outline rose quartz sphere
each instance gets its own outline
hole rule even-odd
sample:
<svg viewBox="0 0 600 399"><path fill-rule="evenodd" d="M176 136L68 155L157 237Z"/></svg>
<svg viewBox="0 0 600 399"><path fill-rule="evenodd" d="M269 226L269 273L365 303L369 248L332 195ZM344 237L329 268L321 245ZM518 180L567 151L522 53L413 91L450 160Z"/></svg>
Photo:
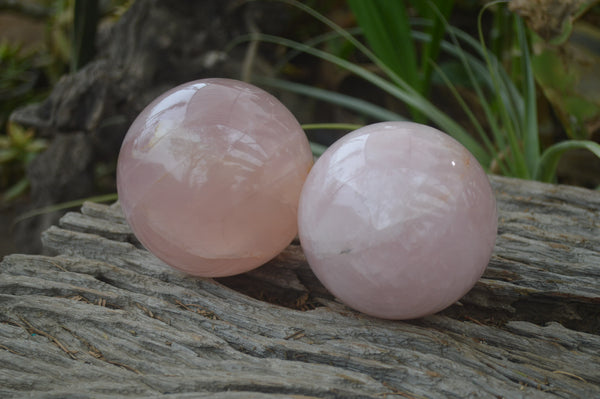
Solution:
<svg viewBox="0 0 600 399"><path fill-rule="evenodd" d="M330 292L352 308L373 316L390 319L411 319L435 313L454 303L473 287L487 266L495 243L497 224L495 198L487 176L475 158L460 144L449 136L431 127L410 122L384 122L363 127L345 136L330 147L317 161L308 176L301 194L299 209L299 234L301 243L312 270Z"/></svg>
<svg viewBox="0 0 600 399"><path fill-rule="evenodd" d="M297 233L297 207L302 185L313 163L312 155L307 138L294 116L272 95L247 83L226 79L206 79L186 83L164 93L147 106L132 124L122 144L117 167L117 185L120 203L125 216L137 238L150 251L172 267L193 275L211 277L234 275L258 267L274 257L288 245Z"/></svg>

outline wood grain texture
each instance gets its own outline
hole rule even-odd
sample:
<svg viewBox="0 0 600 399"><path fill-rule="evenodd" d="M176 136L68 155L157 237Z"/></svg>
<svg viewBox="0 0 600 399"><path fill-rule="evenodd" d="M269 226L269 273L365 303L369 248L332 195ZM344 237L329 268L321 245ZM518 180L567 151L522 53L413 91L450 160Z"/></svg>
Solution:
<svg viewBox="0 0 600 399"><path fill-rule="evenodd" d="M56 252L56 256L10 255L0 265L0 398L40 398L247 398L251 399L322 398L599 398L600 390L600 193L589 190L493 177L499 208L499 234L494 254L485 275L459 303L436 315L413 321L385 321L362 315L337 302L319 283L309 269L299 246L293 244L269 264L244 275L215 280L189 277L170 269L141 247L127 226L118 207L86 203L80 213L71 213L43 234L44 246Z"/></svg>

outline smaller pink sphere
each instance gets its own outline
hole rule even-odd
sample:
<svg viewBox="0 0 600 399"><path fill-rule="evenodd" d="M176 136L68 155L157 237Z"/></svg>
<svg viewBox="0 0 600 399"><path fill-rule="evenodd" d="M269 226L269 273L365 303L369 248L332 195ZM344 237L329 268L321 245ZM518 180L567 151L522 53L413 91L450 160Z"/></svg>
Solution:
<svg viewBox="0 0 600 399"><path fill-rule="evenodd" d="M497 215L494 195L486 174L474 157L459 143L449 136L431 127L410 122L383 122L360 128L334 143L316 162L303 187L299 207L299 235L304 252L314 273L330 292L352 308L373 316L390 319L412 319L435 313L454 303L472 288L485 270L494 247L497 230Z"/></svg>
<svg viewBox="0 0 600 399"><path fill-rule="evenodd" d="M249 83L226 79L204 79L183 84L161 95L145 108L132 124L122 144L117 167L117 187L122 210L135 235L146 248L172 267L194 275L212 277L233 275L253 269L273 258L291 242L297 233L297 207L302 186L313 162L310 146L302 128L290 111L273 96Z"/></svg>

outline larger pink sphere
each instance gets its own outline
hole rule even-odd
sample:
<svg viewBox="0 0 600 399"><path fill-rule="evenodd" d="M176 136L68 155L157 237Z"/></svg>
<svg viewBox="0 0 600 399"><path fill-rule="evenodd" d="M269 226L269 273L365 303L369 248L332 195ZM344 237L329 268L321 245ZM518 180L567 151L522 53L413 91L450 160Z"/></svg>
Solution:
<svg viewBox="0 0 600 399"><path fill-rule="evenodd" d="M127 220L136 236L145 247L172 267L194 275L209 277L233 275L258 267L275 256L287 246L297 233L297 205L302 186L312 164L312 155L307 138L294 116L272 95L247 83L226 79L206 79L186 83L164 93L147 106L132 124L122 144L117 167L117 185L120 204Z"/></svg>
<svg viewBox="0 0 600 399"><path fill-rule="evenodd" d="M431 127L409 122L385 122L364 127L345 136L329 148L314 165L304 185L299 204L299 232L301 243L311 268L322 283L337 297L352 308L373 316L391 319L412 319L440 311L461 298L479 279L488 263L495 243L497 224L495 198L487 176L475 158L459 143L447 135Z"/></svg>

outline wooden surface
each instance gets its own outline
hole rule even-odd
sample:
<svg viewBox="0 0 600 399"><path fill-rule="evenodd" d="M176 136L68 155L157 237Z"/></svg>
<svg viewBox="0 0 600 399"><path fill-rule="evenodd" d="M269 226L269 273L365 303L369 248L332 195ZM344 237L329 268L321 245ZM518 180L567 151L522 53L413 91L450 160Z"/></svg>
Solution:
<svg viewBox="0 0 600 399"><path fill-rule="evenodd" d="M413 321L382 321L352 311L331 297L310 272L299 246L292 245L271 263L248 274L216 281L188 277L166 267L137 244L117 207L86 203L80 213L71 213L43 234L44 244L58 256L10 255L0 265L0 397L57 398L161 397L174 398L557 398L600 398L600 193L589 190L493 177L499 208L499 233L494 254L485 275L465 298L440 314Z"/></svg>

